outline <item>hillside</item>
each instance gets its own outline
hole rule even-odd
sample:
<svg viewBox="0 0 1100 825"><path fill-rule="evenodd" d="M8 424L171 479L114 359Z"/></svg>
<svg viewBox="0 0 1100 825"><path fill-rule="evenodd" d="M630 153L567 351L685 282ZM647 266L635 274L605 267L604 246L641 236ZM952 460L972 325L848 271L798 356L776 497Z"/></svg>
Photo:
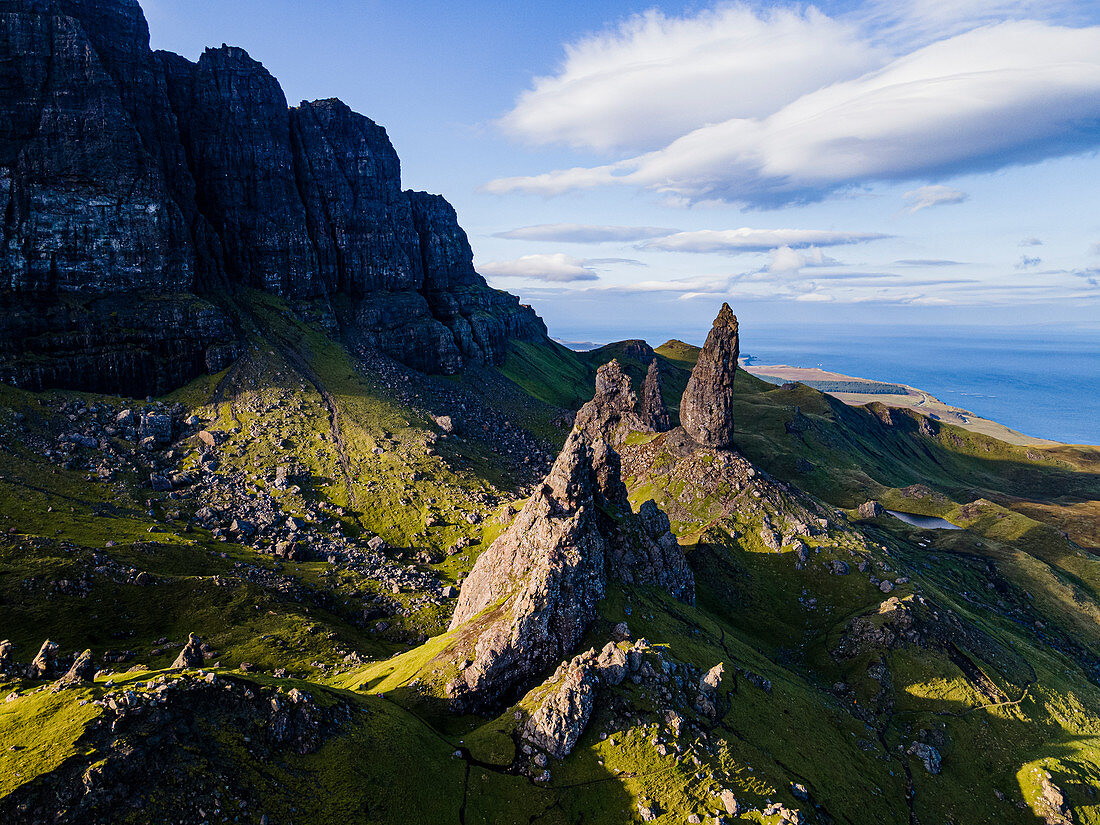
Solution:
<svg viewBox="0 0 1100 825"><path fill-rule="evenodd" d="M1095 520L1096 450L1023 450L887 408L852 409L813 390L775 388L737 372L735 450L692 447L679 433L618 432L622 469L633 511L650 497L666 512L694 579L694 604L637 581L607 581L595 613L572 649L581 652L624 633L628 678L596 688L587 724L562 759L532 747L519 720L536 717L557 688L549 665L530 690L474 713L453 709L444 690L460 629L447 630L461 586L480 555L509 525L569 432L567 410L538 399L552 392L582 394L601 357L618 356L634 386L648 354L629 342L586 359L552 345L517 345L502 368L448 378L427 377L377 353L352 354L274 297L255 292L225 304L249 335L247 350L232 368L151 403L84 394L6 390L0 509L6 682L0 736L11 751L0 780L0 807L8 821L192 821L201 810L210 821L551 822L683 821L692 816L764 821L1057 821L1050 799L1075 822L1098 821L1100 809L1090 790L1100 777L1100 677ZM850 508L872 496L895 509L944 515L966 530L921 532L883 514L865 520ZM84 648L91 649L96 677L56 693L50 686ZM57 664L33 676L24 671L46 637L58 644ZM692 684L720 663L724 672L712 698L700 704ZM190 632L205 645L188 668L170 669ZM507 378L514 358L542 365L524 387ZM686 383L687 362L667 361L665 394ZM425 770L449 779L425 786Z"/></svg>
<svg viewBox="0 0 1100 825"><path fill-rule="evenodd" d="M0 0L0 32L11 53L0 76L0 193L6 197L0 324L0 822L16 825L123 823L606 825L633 823L1100 825L1100 447L1012 443L879 400L856 407L801 383L771 384L739 369L739 320L723 304L704 347L626 340L580 354L550 340L535 311L483 282L454 210L440 197L401 189L398 157L381 127L331 99L289 108L277 81L242 50L224 45L192 61L149 49L148 29L135 0ZM958 529L921 529L890 513L942 518Z"/></svg>

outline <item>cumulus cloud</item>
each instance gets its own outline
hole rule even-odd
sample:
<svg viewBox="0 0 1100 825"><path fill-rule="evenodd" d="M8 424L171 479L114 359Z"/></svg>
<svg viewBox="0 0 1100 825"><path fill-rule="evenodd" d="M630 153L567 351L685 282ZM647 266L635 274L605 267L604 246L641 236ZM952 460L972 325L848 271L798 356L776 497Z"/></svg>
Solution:
<svg viewBox="0 0 1100 825"><path fill-rule="evenodd" d="M1042 259L1038 257L1030 257L1026 255L1022 255L1015 267L1017 270L1031 269L1042 263Z"/></svg>
<svg viewBox="0 0 1100 825"><path fill-rule="evenodd" d="M766 269L770 273L791 277L798 275L801 269L808 267L830 266L838 264L839 262L827 256L818 248L811 248L804 251L797 251L788 246L783 246L771 251Z"/></svg>
<svg viewBox="0 0 1100 825"><path fill-rule="evenodd" d="M639 226L616 226L567 223L556 223L523 227L498 233L494 237L519 240L576 243L628 242L648 239L675 233L676 229Z"/></svg>
<svg viewBox="0 0 1100 825"><path fill-rule="evenodd" d="M1030 247L1043 245L1043 241L1037 237L1029 237L1021 240L1019 244L1020 247Z"/></svg>
<svg viewBox="0 0 1100 825"><path fill-rule="evenodd" d="M613 29L567 45L565 59L555 75L538 78L501 122L506 131L535 143L558 143L599 150L652 150L706 124L733 118L760 118L822 86L864 72L881 62L878 50L860 38L856 26L830 19L815 9L783 9L757 14L745 5L726 5L691 16L669 18L657 10L632 17Z"/></svg>
<svg viewBox="0 0 1100 825"><path fill-rule="evenodd" d="M839 232L823 230L785 229L768 230L743 227L731 230L702 230L677 233L643 243L641 248L680 252L711 253L718 252L732 254L769 251L781 247L798 248L835 246L867 242L891 237L883 234L873 233Z"/></svg>
<svg viewBox="0 0 1100 825"><path fill-rule="evenodd" d="M966 201L970 197L967 193L942 185L928 185L905 193L902 198L906 203L904 211L909 214L928 208L941 205L958 204Z"/></svg>
<svg viewBox="0 0 1100 825"><path fill-rule="evenodd" d="M486 277L509 278L521 278L556 283L563 283L598 280L598 276L587 262L561 253L552 254L531 254L512 260L487 262L478 266L478 271Z"/></svg>
<svg viewBox="0 0 1100 825"><path fill-rule="evenodd" d="M926 180L958 173L991 170L1089 150L1100 146L1100 27L1069 28L1032 20L1010 20L949 36L883 62L872 69L847 67L843 80L831 73L810 89L776 96L729 115L730 106L713 108L703 126L672 117L646 138L655 141L680 133L659 148L608 164L495 181L485 187L496 193L522 191L546 194L613 184L644 187L692 202L716 200L758 207L772 207L821 199L832 192L876 181ZM616 33L616 52L643 54L676 37L667 27L644 25ZM536 128L539 89L550 88L545 78L510 116L513 129ZM602 120L603 103L578 108L570 142L581 142L583 123ZM762 67L765 72L789 59L793 43L781 38L772 43ZM829 32L835 20L807 11L799 24ZM589 145L617 146L615 135L604 132L585 138ZM677 95L658 86L643 106L657 108L659 98ZM657 59L647 72L674 72L674 63ZM745 95L745 87L723 80L722 94ZM569 60L557 78L566 88L573 73ZM634 102L639 96L623 94L620 100ZM694 18L707 23L709 12ZM761 26L771 18L756 17Z"/></svg>

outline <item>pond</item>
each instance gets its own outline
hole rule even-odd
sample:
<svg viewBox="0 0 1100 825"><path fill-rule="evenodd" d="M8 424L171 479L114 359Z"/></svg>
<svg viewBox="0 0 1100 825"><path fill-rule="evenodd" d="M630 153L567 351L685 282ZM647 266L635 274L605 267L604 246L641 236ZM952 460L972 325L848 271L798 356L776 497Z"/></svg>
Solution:
<svg viewBox="0 0 1100 825"><path fill-rule="evenodd" d="M906 523L918 528L935 530L939 529L946 530L959 530L963 529L942 518L908 513L899 511L887 510L889 514L901 520Z"/></svg>

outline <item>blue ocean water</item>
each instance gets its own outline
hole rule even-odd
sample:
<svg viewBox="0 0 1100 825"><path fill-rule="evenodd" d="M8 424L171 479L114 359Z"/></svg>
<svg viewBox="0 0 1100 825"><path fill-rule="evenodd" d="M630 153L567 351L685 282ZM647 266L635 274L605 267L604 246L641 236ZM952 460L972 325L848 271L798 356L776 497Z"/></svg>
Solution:
<svg viewBox="0 0 1100 825"><path fill-rule="evenodd" d="M1100 330L1039 328L863 327L815 325L791 326L772 325L742 328L741 351L760 363L822 368L858 377L910 385L925 390L943 401L1030 435L1069 443L1100 444Z"/></svg>

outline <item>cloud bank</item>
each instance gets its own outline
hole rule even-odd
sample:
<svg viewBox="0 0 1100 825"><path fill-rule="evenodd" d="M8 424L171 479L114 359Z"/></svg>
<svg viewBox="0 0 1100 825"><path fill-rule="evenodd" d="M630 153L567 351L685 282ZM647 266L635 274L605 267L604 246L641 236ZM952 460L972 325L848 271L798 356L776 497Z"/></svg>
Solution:
<svg viewBox="0 0 1100 825"><path fill-rule="evenodd" d="M519 240L578 243L628 242L648 239L675 233L675 229L638 226L615 226L566 223L556 223L523 227L498 233L494 237Z"/></svg>
<svg viewBox="0 0 1100 825"><path fill-rule="evenodd" d="M598 276L586 261L560 253L553 254L529 254L513 260L488 262L478 265L477 269L483 276L502 278L522 278L553 283L565 283L597 280Z"/></svg>
<svg viewBox="0 0 1100 825"><path fill-rule="evenodd" d="M641 248L680 252L737 254L751 252L765 252L784 247L793 249L835 246L867 242L891 237L885 234L873 233L839 232L820 230L788 229L767 230L747 228L730 230L702 230L677 233L643 243Z"/></svg>
<svg viewBox="0 0 1100 825"><path fill-rule="evenodd" d="M813 10L756 13L743 6L730 6L684 18L668 18L656 12L632 19L613 31L572 45L558 74L537 80L502 122L510 132L536 142L559 142L600 151L647 150L604 164L491 181L484 189L494 193L528 192L546 195L610 185L629 185L666 193L689 202L714 200L765 208L818 200L838 191L879 181L930 180L1083 152L1100 146L1100 27L1068 28L1034 20L1010 20L953 34L906 53L884 54L865 33ZM774 88L764 79L776 73Z"/></svg>

